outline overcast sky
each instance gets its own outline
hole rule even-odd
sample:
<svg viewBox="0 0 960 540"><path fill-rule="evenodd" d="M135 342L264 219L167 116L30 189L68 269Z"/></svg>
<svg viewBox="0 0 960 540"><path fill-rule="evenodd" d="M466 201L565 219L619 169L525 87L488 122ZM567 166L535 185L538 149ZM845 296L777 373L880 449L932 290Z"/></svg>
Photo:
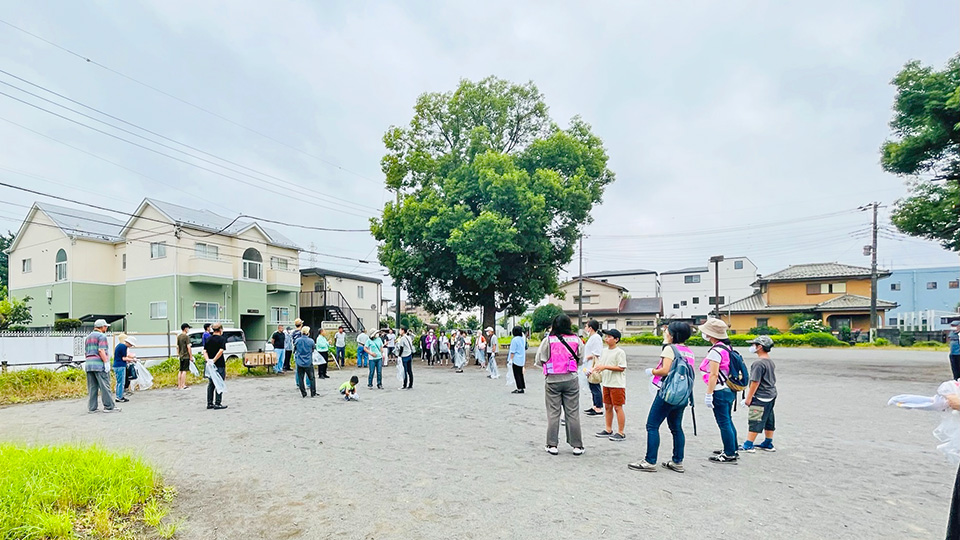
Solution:
<svg viewBox="0 0 960 540"><path fill-rule="evenodd" d="M875 199L888 206L905 193L904 179L880 171L878 149L887 135L894 91L888 82L910 58L940 67L957 52L960 9L955 1L893 2L422 2L202 1L174 0L98 2L0 2L0 18L96 62L91 63L0 23L0 69L145 128L250 168L225 178L105 136L0 95L0 180L130 212L146 196L229 215L241 213L326 227L363 228L387 199L378 162L384 153L381 137L389 126L409 122L416 97L422 92L451 90L461 78L479 79L491 74L518 82L534 81L545 95L552 117L562 125L579 113L605 142L617 180L607 190L584 239L584 271L636 268L663 270L705 264L710 255L749 256L765 274L795 263L835 261L865 266L869 214L853 210ZM881 232L879 260L887 268L957 265L957 256L927 242ZM375 242L369 234L311 232L283 227L301 246L358 260L375 260ZM15 231L35 196L0 187L0 227ZM317 265L337 270L382 275L380 266L317 256ZM93 126L92 122L0 84L0 90ZM126 75L223 118L133 82ZM39 91L0 72L0 81ZM209 164L139 141L210 169ZM881 210L881 225L890 228L887 210ZM560 276L576 272L575 260Z"/></svg>

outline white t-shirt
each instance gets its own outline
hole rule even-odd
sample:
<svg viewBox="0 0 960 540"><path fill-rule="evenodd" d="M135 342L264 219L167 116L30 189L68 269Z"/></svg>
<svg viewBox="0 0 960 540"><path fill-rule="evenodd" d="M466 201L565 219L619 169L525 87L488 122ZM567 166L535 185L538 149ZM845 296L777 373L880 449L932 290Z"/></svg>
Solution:
<svg viewBox="0 0 960 540"><path fill-rule="evenodd" d="M395 347L395 334L391 332L392 333L388 333L386 337L387 337L386 346L391 348Z"/></svg>
<svg viewBox="0 0 960 540"><path fill-rule="evenodd" d="M346 332L339 332L335 334L335 347L346 347Z"/></svg>
<svg viewBox="0 0 960 540"><path fill-rule="evenodd" d="M587 341L584 347L584 362L589 362L591 367L593 364L593 360L588 360L592 355L598 358L601 356L603 349L603 343L599 333L594 333Z"/></svg>
<svg viewBox="0 0 960 540"><path fill-rule="evenodd" d="M369 337L365 332L361 332L357 337L357 343L361 345L367 344L366 343L369 338Z"/></svg>

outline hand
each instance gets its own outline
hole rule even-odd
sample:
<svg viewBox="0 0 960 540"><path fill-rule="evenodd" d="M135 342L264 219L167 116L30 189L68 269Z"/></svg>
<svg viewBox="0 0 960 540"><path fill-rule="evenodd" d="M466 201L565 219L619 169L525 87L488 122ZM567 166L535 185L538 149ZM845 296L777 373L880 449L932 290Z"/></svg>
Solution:
<svg viewBox="0 0 960 540"><path fill-rule="evenodd" d="M945 396L945 398L949 407L955 410L960 410L960 397L956 394L950 394L952 395Z"/></svg>
<svg viewBox="0 0 960 540"><path fill-rule="evenodd" d="M646 375L652 377L653 375L653 368L647 368L645 371Z"/></svg>
<svg viewBox="0 0 960 540"><path fill-rule="evenodd" d="M714 397L712 393L708 394L705 394L704 400L705 404L709 409L713 409L714 408L713 401L713 397Z"/></svg>
<svg viewBox="0 0 960 540"><path fill-rule="evenodd" d="M748 397L743 400L743 404L746 406L750 406L752 402L753 397Z"/></svg>

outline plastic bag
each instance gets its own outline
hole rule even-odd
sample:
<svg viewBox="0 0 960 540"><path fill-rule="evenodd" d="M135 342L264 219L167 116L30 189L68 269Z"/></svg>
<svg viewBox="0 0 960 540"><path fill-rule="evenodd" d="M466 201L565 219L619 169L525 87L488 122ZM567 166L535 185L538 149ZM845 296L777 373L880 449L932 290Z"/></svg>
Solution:
<svg viewBox="0 0 960 540"><path fill-rule="evenodd" d="M140 390L145 390L150 388L153 384L153 378L148 369L138 362L134 364L137 375L137 384Z"/></svg>
<svg viewBox="0 0 960 540"><path fill-rule="evenodd" d="M506 382L506 386L511 386L515 385L515 381L513 373L513 363L508 358L507 366L505 367L506 377L505 376Z"/></svg>
<svg viewBox="0 0 960 540"><path fill-rule="evenodd" d="M917 410L945 411L939 425L933 430L933 435L940 443L936 448L946 455L947 459L952 463L960 463L960 411L950 409L946 397L953 395L960 397L960 381L946 381L938 387L937 396L922 396L906 394L895 396L888 401L888 405Z"/></svg>
<svg viewBox="0 0 960 540"><path fill-rule="evenodd" d="M312 354L312 363L315 367L321 364L326 363L326 361L323 357L319 351L314 350Z"/></svg>
<svg viewBox="0 0 960 540"><path fill-rule="evenodd" d="M402 361L398 361L396 362L397 370L397 376L398 382L403 383L404 381L404 372L403 363Z"/></svg>
<svg viewBox="0 0 960 540"><path fill-rule="evenodd" d="M216 368L213 362L207 361L205 368L205 375L214 385L217 393L221 394L225 392L225 383Z"/></svg>
<svg viewBox="0 0 960 540"><path fill-rule="evenodd" d="M488 361L488 370L492 379L498 379L499 375L498 368L495 356L491 356Z"/></svg>
<svg viewBox="0 0 960 540"><path fill-rule="evenodd" d="M192 361L192 358L189 362L189 367L191 374L195 377L199 377L200 373L193 359Z"/></svg>

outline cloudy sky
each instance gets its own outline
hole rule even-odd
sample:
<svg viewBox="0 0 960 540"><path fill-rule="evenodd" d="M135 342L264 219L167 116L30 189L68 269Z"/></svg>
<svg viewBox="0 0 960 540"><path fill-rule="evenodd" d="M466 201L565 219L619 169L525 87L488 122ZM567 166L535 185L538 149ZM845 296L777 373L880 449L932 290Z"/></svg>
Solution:
<svg viewBox="0 0 960 540"><path fill-rule="evenodd" d="M643 267L661 270L704 264L711 254L748 255L765 274L796 263L834 261L864 265L869 216L855 208L875 199L888 206L905 193L904 179L880 171L878 149L887 136L893 92L888 82L910 58L941 67L957 50L957 2L739 2L363 2L154 0L134 2L0 1L0 19L93 61L84 59L0 23L0 69L141 127L236 163L230 172L100 125L100 129L191 162L192 166L140 148L0 95L0 181L131 212L145 195L226 215L241 213L325 227L363 229L391 195L381 187L382 134L390 125L407 124L419 93L454 89L459 79L493 75L520 82L533 80L545 95L553 118L562 124L579 113L605 142L617 178L596 210L584 243L585 271ZM375 259L375 241L365 233L321 233L282 228L303 247L352 260L316 256L318 266L388 278L380 266L357 261ZM958 264L957 256L926 242L882 231L879 250L882 266L893 268ZM34 196L0 187L0 227L16 230ZM0 83L0 91L92 126L96 123ZM56 97L0 72L0 80L67 105ZM881 225L891 229L886 209L881 209ZM218 170L230 179L196 166Z"/></svg>

